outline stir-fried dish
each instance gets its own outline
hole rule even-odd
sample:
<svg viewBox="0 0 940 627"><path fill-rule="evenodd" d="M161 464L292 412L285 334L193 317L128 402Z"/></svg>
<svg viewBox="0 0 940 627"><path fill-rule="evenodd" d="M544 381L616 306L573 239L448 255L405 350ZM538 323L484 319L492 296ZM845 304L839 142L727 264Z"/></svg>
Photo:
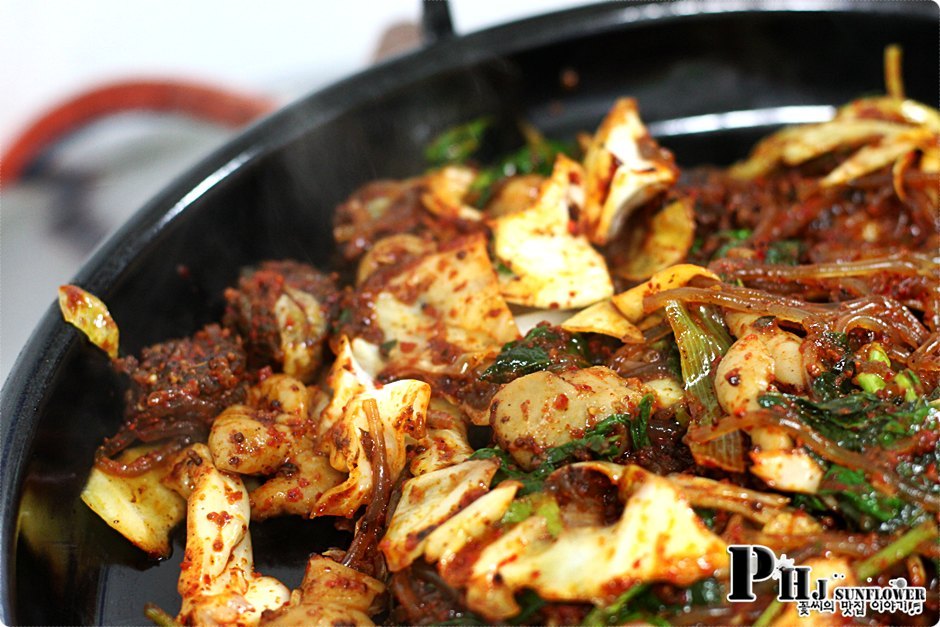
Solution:
<svg viewBox="0 0 940 627"><path fill-rule="evenodd" d="M105 350L128 383L123 427L99 447L82 499L109 524L155 558L170 554L170 531L185 519L185 550L178 586L182 606L175 618L152 606L147 616L165 624L776 624L935 624L938 610L938 418L940 414L940 112L905 98L895 70L889 73L888 96L859 99L839 109L831 121L779 130L731 168L684 168L647 132L634 99L618 99L594 134L564 146L524 126L525 147L494 160L480 157L491 122L485 117L449 131L427 147L431 169L411 179L368 182L335 210L334 235L342 262L332 273L287 259L249 267L225 294L225 316L189 337L168 340L133 355L120 355L117 326L101 301L73 285L60 292L65 317ZM277 516L327 518L349 533L350 542L311 556L297 590L254 569L251 526Z"/></svg>

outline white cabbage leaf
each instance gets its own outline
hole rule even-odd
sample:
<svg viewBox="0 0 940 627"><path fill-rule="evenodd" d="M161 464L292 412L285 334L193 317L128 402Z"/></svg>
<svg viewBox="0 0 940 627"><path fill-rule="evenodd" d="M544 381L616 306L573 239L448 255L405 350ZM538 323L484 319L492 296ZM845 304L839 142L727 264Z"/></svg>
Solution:
<svg viewBox="0 0 940 627"><path fill-rule="evenodd" d="M339 350L327 382L334 395L320 416L318 445L328 456L333 469L349 474L344 482L328 490L319 498L311 515L319 516L328 515L351 517L359 507L367 503L373 492L374 478L369 449L362 439L367 436L374 439L383 438L386 451L389 474L394 483L406 465L406 446L424 437L426 433L426 414L431 393L429 384L414 380L400 380L383 386L376 383L355 359L349 340L344 335L340 340ZM368 401L377 405L381 433L376 433L369 421L365 406Z"/></svg>
<svg viewBox="0 0 940 627"><path fill-rule="evenodd" d="M564 529L555 537L550 533L545 519L537 514L525 520L485 548L474 565L467 591L468 607L490 620L506 620L519 611L512 595L519 590L529 587L545 600L590 602L607 605L622 590L640 582L666 582L684 587L704 577L713 576L727 567L728 557L724 541L707 529L689 504L669 480L629 465L619 472L619 490L625 506L620 520L613 525Z"/></svg>
<svg viewBox="0 0 940 627"><path fill-rule="evenodd" d="M580 223L592 242L599 245L607 244L620 229L632 211L675 184L678 172L671 154L661 149L651 136L640 118L635 99L623 98L616 102L601 124L591 141L585 154L584 165L586 173L584 209L580 217Z"/></svg>
<svg viewBox="0 0 940 627"><path fill-rule="evenodd" d="M500 464L495 459L467 460L456 465L426 473L408 480L404 483L400 500L390 521L386 533L379 546L385 556L389 570L396 572L408 566L424 552L430 534L471 502L487 492L491 480Z"/></svg>
<svg viewBox="0 0 940 627"><path fill-rule="evenodd" d="M528 208L499 216L491 220L494 253L501 267L507 269L499 274L501 292L509 303L544 309L566 309L583 307L612 296L613 287L603 256L595 250L585 236L573 233L569 210L569 205L580 206L584 195L580 182L583 176L581 165L559 154L550 178L542 184L537 199Z"/></svg>
<svg viewBox="0 0 940 627"><path fill-rule="evenodd" d="M159 465L138 476L116 476L93 467L81 495L81 499L110 526L119 532L139 548L154 556L167 557L170 552L169 532L183 519L186 507L185 499L172 489L163 485L162 480L169 472L167 465ZM124 451L118 458L118 462L129 463L148 452L153 447L137 447Z"/></svg>
<svg viewBox="0 0 940 627"><path fill-rule="evenodd" d="M458 374L495 356L504 344L518 337L518 331L505 301L500 294L499 285L488 255L485 236L477 235L455 241L405 267L391 278L375 296L374 304L375 322L389 344L381 364L397 372L450 373Z"/></svg>

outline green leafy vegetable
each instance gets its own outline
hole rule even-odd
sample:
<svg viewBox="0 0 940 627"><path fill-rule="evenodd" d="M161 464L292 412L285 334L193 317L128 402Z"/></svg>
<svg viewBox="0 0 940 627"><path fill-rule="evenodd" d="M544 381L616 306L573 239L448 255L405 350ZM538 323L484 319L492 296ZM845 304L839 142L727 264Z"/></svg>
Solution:
<svg viewBox="0 0 940 627"><path fill-rule="evenodd" d="M815 514L827 514L835 511L854 527L862 531L890 532L915 524L924 514L921 509L896 495L887 495L880 492L873 486L862 471L848 469L838 465L832 465L827 472L816 495L794 495L794 503Z"/></svg>
<svg viewBox="0 0 940 627"><path fill-rule="evenodd" d="M697 515L708 529L714 530L716 521L716 510L709 508L697 508L699 507L693 509Z"/></svg>
<svg viewBox="0 0 940 627"><path fill-rule="evenodd" d="M504 347L494 364L485 370L481 377L485 380L497 383L505 383L517 377L536 372L549 369L552 363L546 350L538 346L528 346L522 343L512 342Z"/></svg>
<svg viewBox="0 0 940 627"><path fill-rule="evenodd" d="M827 355L833 355L823 365L827 368L822 374L814 379L811 385L811 390L815 398L825 401L850 393L852 389L851 380L855 373L855 366L854 355L849 345L848 336L844 333L827 331L822 333L819 341L822 354Z"/></svg>
<svg viewBox="0 0 940 627"><path fill-rule="evenodd" d="M689 605L696 605L715 606L720 605L724 602L726 592L722 583L717 578L709 577L695 582L686 589L686 598Z"/></svg>
<svg viewBox="0 0 940 627"><path fill-rule="evenodd" d="M670 625L667 621L655 616L655 612L662 609L662 601L652 592L650 584L635 584L623 593L612 603L605 607L596 607L587 614L581 624L594 627L598 626L619 625L633 621L641 621L653 625Z"/></svg>
<svg viewBox="0 0 940 627"><path fill-rule="evenodd" d="M841 446L854 451L863 451L873 446L888 446L903 438L914 435L926 426L935 428L939 412L922 399L910 401L895 399L881 399L867 392L858 392L823 401L815 402L805 398L788 394L766 394L758 398L758 402L763 408L786 413L795 417Z"/></svg>
<svg viewBox="0 0 940 627"><path fill-rule="evenodd" d="M895 381L905 392L905 400L910 402L915 401L918 397L917 387L919 386L920 382L916 374L912 370L907 370L900 373L895 377Z"/></svg>
<svg viewBox="0 0 940 627"><path fill-rule="evenodd" d="M652 395L645 395L641 401L637 418L630 422L630 432L634 450L646 447L651 445L648 431L649 419L652 407Z"/></svg>
<svg viewBox="0 0 940 627"><path fill-rule="evenodd" d="M720 231L715 234L718 237L725 239L725 241L715 252L712 257L713 260L723 258L731 248L738 247L752 235L751 229L733 229Z"/></svg>
<svg viewBox="0 0 940 627"><path fill-rule="evenodd" d="M525 495L513 502L501 520L502 524L512 524L521 522L533 515L541 516L546 520L548 532L554 537L558 537L563 528L560 508L554 497L544 492L538 492Z"/></svg>
<svg viewBox="0 0 940 627"><path fill-rule="evenodd" d="M873 373L861 373L857 375L856 379L859 385L864 391L872 394L885 388L886 384L882 377Z"/></svg>
<svg viewBox="0 0 940 627"><path fill-rule="evenodd" d="M521 376L544 370L560 371L586 367L590 365L584 340L580 335L546 325L532 328L523 339L505 344L493 364L479 376L482 380L494 383L506 383Z"/></svg>
<svg viewBox="0 0 940 627"><path fill-rule="evenodd" d="M505 156L496 163L481 170L469 189L478 195L476 203L478 207L483 207L491 197L495 184L502 179L510 176L530 174L550 175L557 155L562 154L570 154L574 152L568 144L546 139L536 135L530 138L530 143L516 151Z"/></svg>
<svg viewBox="0 0 940 627"><path fill-rule="evenodd" d="M532 618L545 606L546 601L540 597L536 592L528 589L516 596L516 601L521 608L519 613L508 622L512 625L523 625L532 624Z"/></svg>
<svg viewBox="0 0 940 627"><path fill-rule="evenodd" d="M779 240L771 243L768 247L765 256L765 261L767 264L788 265L797 265L804 249L804 245L802 241L798 240Z"/></svg>
<svg viewBox="0 0 940 627"><path fill-rule="evenodd" d="M513 275L514 273L511 268L507 266L501 261L497 259L494 265L495 269L498 274L505 275Z"/></svg>
<svg viewBox="0 0 940 627"><path fill-rule="evenodd" d="M431 166L440 166L452 163L462 163L478 151L480 147L485 134L492 124L493 120L491 116L483 116L449 129L436 136L425 149L425 159Z"/></svg>

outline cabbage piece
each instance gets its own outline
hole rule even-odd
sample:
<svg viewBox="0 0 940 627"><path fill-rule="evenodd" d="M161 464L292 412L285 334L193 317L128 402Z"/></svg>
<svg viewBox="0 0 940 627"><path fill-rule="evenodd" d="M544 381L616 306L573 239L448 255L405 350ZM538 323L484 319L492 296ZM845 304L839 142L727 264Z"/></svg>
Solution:
<svg viewBox="0 0 940 627"><path fill-rule="evenodd" d="M580 205L582 171L580 165L564 156L558 155L551 177L541 186L537 200L529 208L500 216L490 221L493 232L493 248L499 264L508 270L499 274L501 292L508 302L545 309L563 309L583 307L613 295L613 287L603 256L591 246L586 237L572 234L570 227L569 204Z"/></svg>
<svg viewBox="0 0 940 627"><path fill-rule="evenodd" d="M323 341L328 332L327 319L324 315L321 303L312 294L284 285L284 292L275 303L274 310L280 337L280 348L284 355L283 364L284 373L306 381L312 378L322 363Z"/></svg>
<svg viewBox="0 0 940 627"><path fill-rule="evenodd" d="M186 501L172 489L163 485L162 480L169 472L169 466L159 465L137 476L121 476L109 474L93 466L80 498L110 526L119 532L135 545L153 556L168 557L170 553L169 532L184 518ZM128 463L150 451L153 447L139 447L125 450L117 459L122 463Z"/></svg>
<svg viewBox="0 0 940 627"><path fill-rule="evenodd" d="M610 300L603 300L580 311L563 321L560 326L569 332L597 333L613 337L618 339L625 343L645 343L643 332L623 316Z"/></svg>
<svg viewBox="0 0 940 627"><path fill-rule="evenodd" d="M635 99L624 98L617 101L601 124L590 143L583 163L586 172L584 209L579 219L582 228L593 243L600 245L608 243L619 230L633 210L672 186L677 178L678 172L671 154L660 148L641 121Z"/></svg>
<svg viewBox="0 0 940 627"><path fill-rule="evenodd" d="M185 553L178 585L182 606L177 620L184 624L229 624L258 625L263 611L277 609L289 600L289 590L275 579L258 575L255 571L249 529L249 498L241 479L236 475L221 472L213 464L207 446L195 444L180 453L173 469L177 484L192 486L192 491L187 500L187 536Z"/></svg>
<svg viewBox="0 0 940 627"><path fill-rule="evenodd" d="M702 267L691 264L678 264L657 272L646 281L624 292L614 295L611 300L616 307L624 316L627 320L633 323L639 323L646 315L643 302L645 297L671 289L684 286L694 278L701 276L719 281L720 279L716 274Z"/></svg>
<svg viewBox="0 0 940 627"><path fill-rule="evenodd" d="M457 408L444 399L432 397L427 415L427 434L417 444L418 453L413 457L410 466L411 474L416 476L451 466L466 461L475 451L468 442L466 421Z"/></svg>
<svg viewBox="0 0 940 627"><path fill-rule="evenodd" d="M491 480L499 466L499 461L492 459L469 461L414 477L404 483L400 500L379 547L385 555L389 571L398 571L408 566L424 552L428 539L428 535L475 499L487 492Z"/></svg>
<svg viewBox="0 0 940 627"><path fill-rule="evenodd" d="M654 274L683 260L693 245L695 234L694 202L688 198L682 198L668 204L657 212L650 221L648 230L644 231L638 230L631 234L624 253L619 254L626 260L613 270L616 274L632 281L646 280Z"/></svg>
<svg viewBox="0 0 940 627"><path fill-rule="evenodd" d="M485 213L488 218L494 218L523 210L531 206L537 199L540 187L545 180L543 176L536 174L528 174L509 177L496 189L485 207Z"/></svg>
<svg viewBox="0 0 940 627"><path fill-rule="evenodd" d="M767 525L776 520L776 525L782 525L787 515L791 517L799 512L788 508L789 499L781 495L760 492L729 483L713 480L709 478L679 473L670 475L667 478L694 507L718 509L736 513L755 522Z"/></svg>
<svg viewBox="0 0 940 627"><path fill-rule="evenodd" d="M550 545L551 535L544 517L536 515L525 519L484 548L478 558L474 561L466 592L466 603L469 608L492 621L503 621L519 613L520 608L514 597L514 588L506 584L502 577L501 570L504 566L532 552L543 550Z"/></svg>
<svg viewBox="0 0 940 627"><path fill-rule="evenodd" d="M409 258L422 256L435 252L437 247L433 240L409 233L401 233L385 237L376 242L363 256L359 263L356 280L356 284L360 285L370 276L380 269L396 265Z"/></svg>
<svg viewBox="0 0 940 627"><path fill-rule="evenodd" d="M406 446L425 436L426 428L426 413L431 394L428 384L414 380L402 380L378 387L355 359L348 339L344 335L340 340L339 350L327 382L334 396L320 415L318 446L329 455L330 465L337 470L348 473L348 477L343 483L328 490L320 497L312 514L316 516L331 515L351 517L361 505L367 503L373 492L373 470L369 450L363 437L384 438L389 474L393 483L406 465ZM370 426L364 405L369 399L376 403L383 433L376 433Z"/></svg>
<svg viewBox="0 0 940 627"><path fill-rule="evenodd" d="M734 177L749 179L768 173L779 165L797 165L838 150L862 147L860 151L850 157L824 179L824 185L831 186L841 184L887 165L904 154L917 148L930 149L935 146L940 129L940 112L918 102L890 96L860 99L841 107L831 121L818 124L786 128L762 140L755 148L748 159L732 167L730 171Z"/></svg>
<svg viewBox="0 0 940 627"><path fill-rule="evenodd" d="M369 612L376 598L386 590L383 583L370 576L320 555L312 555L308 561L303 580L299 588L291 592L290 602L281 608L264 616L262 623L281 626L292 625L373 625Z"/></svg>
<svg viewBox="0 0 940 627"><path fill-rule="evenodd" d="M825 187L844 185L860 177L890 165L907 154L916 150L934 148L940 140L940 136L936 133L924 128L918 128L894 134L885 138L877 144L863 147L843 162L822 179L821 185Z"/></svg>
<svg viewBox="0 0 940 627"><path fill-rule="evenodd" d="M828 122L817 124L786 128L771 135L758 143L746 161L735 164L728 172L738 179L752 179L768 173L781 164L793 166L798 165L841 148L854 148L871 141L894 135L909 130L910 126L896 122L874 119L842 119L836 118Z"/></svg>
<svg viewBox="0 0 940 627"><path fill-rule="evenodd" d="M437 216L448 219L459 219L471 221L479 221L483 218L480 211L464 203L464 199L477 175L474 169L464 166L450 165L431 172L424 177L424 183L427 190L421 197L422 202L427 210Z"/></svg>
<svg viewBox="0 0 940 627"><path fill-rule="evenodd" d="M500 293L496 275L489 260L484 236L478 235L455 241L409 265L388 280L374 300L375 323L385 335L387 358L383 358L384 365L397 371L437 373L458 373L497 354L504 343L516 339L518 333L511 314Z"/></svg>
<svg viewBox="0 0 940 627"><path fill-rule="evenodd" d="M473 540L481 538L494 528L507 512L521 484L513 481L505 481L489 492L481 496L436 529L428 536L425 551L425 559L430 562L438 562L442 571L456 558L457 554Z"/></svg>
<svg viewBox="0 0 940 627"><path fill-rule="evenodd" d="M870 119L875 111L885 120L899 119L911 125L922 126L940 134L940 111L934 108L913 100L889 96L878 96L874 97L857 99L839 108L836 118L851 120Z"/></svg>
<svg viewBox="0 0 940 627"><path fill-rule="evenodd" d="M58 291L58 299L61 312L65 320L86 335L93 344L105 352L113 359L118 358L119 338L119 330L109 311L106 306L99 298L83 289L73 285L62 285Z"/></svg>
<svg viewBox="0 0 940 627"><path fill-rule="evenodd" d="M620 476L619 492L626 503L621 519L613 525L564 529L553 540L544 518L538 515L528 518L484 549L473 567L467 591L468 606L491 621L507 620L519 610L511 595L524 588L530 588L545 600L608 603L620 592L637 583L664 582L685 586L727 567L728 558L724 541L707 529L683 497L668 480L634 466L627 466Z"/></svg>
<svg viewBox="0 0 940 627"><path fill-rule="evenodd" d="M538 465L540 455L550 448L567 443L583 435L584 431L612 414L635 414L645 391L602 365L558 374L548 371L535 372L515 379L503 387L494 397L491 403L491 423L496 441L524 468L530 470Z"/></svg>

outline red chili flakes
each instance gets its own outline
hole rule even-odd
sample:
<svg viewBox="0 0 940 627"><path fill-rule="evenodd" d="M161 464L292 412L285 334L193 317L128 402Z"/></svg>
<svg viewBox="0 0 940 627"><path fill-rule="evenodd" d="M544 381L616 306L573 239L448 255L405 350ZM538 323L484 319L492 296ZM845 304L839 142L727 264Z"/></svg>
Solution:
<svg viewBox="0 0 940 627"><path fill-rule="evenodd" d="M220 512L211 512L206 515L206 518L210 521L214 523L221 528L231 520L232 516L227 512L224 511Z"/></svg>
<svg viewBox="0 0 940 627"><path fill-rule="evenodd" d="M563 393L556 396L553 403L553 407L558 410L563 411L567 409L569 405L569 400L567 396Z"/></svg>

